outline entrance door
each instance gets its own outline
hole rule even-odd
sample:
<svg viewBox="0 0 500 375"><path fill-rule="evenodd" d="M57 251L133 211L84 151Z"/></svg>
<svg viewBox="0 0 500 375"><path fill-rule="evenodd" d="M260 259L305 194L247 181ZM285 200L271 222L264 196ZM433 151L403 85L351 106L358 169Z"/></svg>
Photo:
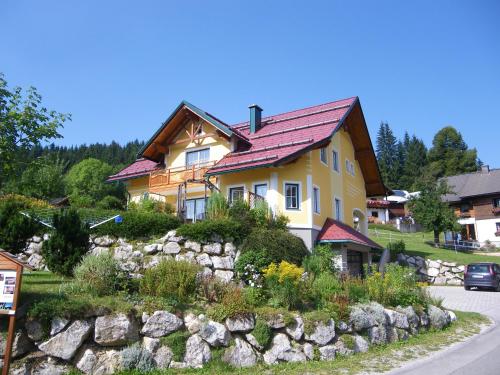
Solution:
<svg viewBox="0 0 500 375"><path fill-rule="evenodd" d="M349 274L352 276L357 276L362 277L363 275L363 260L362 253L357 251L348 250L347 253L347 263Z"/></svg>

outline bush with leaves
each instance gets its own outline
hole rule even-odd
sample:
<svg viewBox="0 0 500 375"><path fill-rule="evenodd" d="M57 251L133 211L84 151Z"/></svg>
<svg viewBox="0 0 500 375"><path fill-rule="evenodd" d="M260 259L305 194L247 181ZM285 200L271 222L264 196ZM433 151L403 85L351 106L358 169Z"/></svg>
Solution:
<svg viewBox="0 0 500 375"><path fill-rule="evenodd" d="M257 228L251 232L249 236L244 241L241 247L241 251L242 255L248 252L263 252L265 256L270 262L274 262L278 264L283 260L297 265L301 264L308 251L302 239L284 230L273 230L261 228Z"/></svg>
<svg viewBox="0 0 500 375"><path fill-rule="evenodd" d="M97 203L96 207L100 209L111 210L122 210L124 207L124 200L114 196L108 195L98 202Z"/></svg>
<svg viewBox="0 0 500 375"><path fill-rule="evenodd" d="M238 243L241 239L241 230L242 228L240 223L231 219L216 219L212 220L199 221L191 224L184 224L179 227L177 231L177 234L191 240L199 242L208 242L212 241L214 237L219 237L225 240L232 240Z"/></svg>
<svg viewBox="0 0 500 375"><path fill-rule="evenodd" d="M229 205L226 198L221 193L217 192L213 192L208 199L207 204L207 209L206 216L207 214L207 219L211 220L226 219L229 217Z"/></svg>
<svg viewBox="0 0 500 375"><path fill-rule="evenodd" d="M147 270L140 282L140 292L147 295L165 298L173 303L185 303L190 301L195 295L197 288L197 274L200 270L200 266L187 261L178 261L171 259L161 261L156 267Z"/></svg>
<svg viewBox="0 0 500 375"><path fill-rule="evenodd" d="M126 370L152 371L155 367L155 363L151 352L142 347L137 343L122 350L120 354L122 368Z"/></svg>
<svg viewBox="0 0 500 375"><path fill-rule="evenodd" d="M301 285L300 285L304 273L304 269L286 261L283 261L278 265L272 262L263 272L266 288L271 296L270 304L275 307L296 308L304 301L301 301L302 294L300 293Z"/></svg>
<svg viewBox="0 0 500 375"><path fill-rule="evenodd" d="M175 212L174 208L168 203L162 200L156 199L149 197L145 198L141 198L138 202L129 202L128 209L130 210L143 212L154 213L154 212L159 213L171 214Z"/></svg>
<svg viewBox="0 0 500 375"><path fill-rule="evenodd" d="M97 296L113 295L126 284L126 276L121 270L118 263L110 253L104 253L99 255L87 254L74 270L74 290Z"/></svg>
<svg viewBox="0 0 500 375"><path fill-rule="evenodd" d="M42 255L49 270L56 273L69 276L72 275L75 267L81 260L83 256L87 253L89 244L89 230L87 225L82 222L76 210L70 209L68 210L62 210L58 213L54 213L53 220L54 231L48 240L43 242L42 251Z"/></svg>
<svg viewBox="0 0 500 375"><path fill-rule="evenodd" d="M334 261L335 253L329 245L318 245L313 249L312 254L305 257L302 264L305 270L310 274L315 275L319 275L323 273L335 273L338 271Z"/></svg>
<svg viewBox="0 0 500 375"><path fill-rule="evenodd" d="M143 239L166 234L169 230L176 229L180 224L179 219L173 215L131 210L123 212L119 212L123 222L118 223L111 221L98 226L91 231L99 235L108 235L130 239ZM117 212L110 212L106 213L101 211L96 211L97 216L105 216L110 217ZM91 214L93 210L85 210L86 214Z"/></svg>
<svg viewBox="0 0 500 375"><path fill-rule="evenodd" d="M397 259L397 254L402 253L404 253L406 246L405 242L402 240L398 240L400 241L390 242L387 246L387 248L390 252L391 257L391 261L396 261Z"/></svg>
<svg viewBox="0 0 500 375"><path fill-rule="evenodd" d="M211 307L208 312L208 316L215 321L223 322L227 317L233 317L252 311L251 306L247 303L243 289L237 285L232 283L226 285L226 288L220 302Z"/></svg>
<svg viewBox="0 0 500 375"><path fill-rule="evenodd" d="M23 251L26 245L26 241L41 229L39 224L33 220L21 214L21 211L25 211L26 205L14 199L0 201L0 247L13 253L18 253Z"/></svg>

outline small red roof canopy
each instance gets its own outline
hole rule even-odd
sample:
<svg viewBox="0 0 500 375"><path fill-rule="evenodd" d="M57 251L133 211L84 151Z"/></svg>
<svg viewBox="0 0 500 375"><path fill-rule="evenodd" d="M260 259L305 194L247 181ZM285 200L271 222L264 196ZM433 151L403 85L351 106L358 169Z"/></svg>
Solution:
<svg viewBox="0 0 500 375"><path fill-rule="evenodd" d="M160 164L156 162L142 158L136 160L136 161L122 170L116 174L108 177L107 182L115 181L120 180L124 180L141 176L146 175L160 167Z"/></svg>
<svg viewBox="0 0 500 375"><path fill-rule="evenodd" d="M318 243L336 243L349 242L354 243L365 246L375 249L382 249L382 247L363 234L357 231L353 228L339 221L335 220L331 218L327 218L323 227L317 239Z"/></svg>

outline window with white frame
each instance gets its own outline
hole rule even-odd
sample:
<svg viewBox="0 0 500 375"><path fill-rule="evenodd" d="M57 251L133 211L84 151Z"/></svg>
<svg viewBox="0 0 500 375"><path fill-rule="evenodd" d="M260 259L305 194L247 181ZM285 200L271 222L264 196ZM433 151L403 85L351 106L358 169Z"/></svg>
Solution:
<svg viewBox="0 0 500 375"><path fill-rule="evenodd" d="M332 167L334 171L339 172L340 172L339 160L339 156L338 152L334 150L332 153Z"/></svg>
<svg viewBox="0 0 500 375"><path fill-rule="evenodd" d="M229 189L229 202L232 203L239 200L244 200L244 188L243 186L239 186L237 187L233 187Z"/></svg>
<svg viewBox="0 0 500 375"><path fill-rule="evenodd" d="M205 216L205 198L199 198L195 199L189 199L185 201L186 203L186 211L185 215L186 219L194 222L198 220L203 220Z"/></svg>
<svg viewBox="0 0 500 375"><path fill-rule="evenodd" d="M313 207L314 213L320 214L320 192L319 188L315 186L314 188L313 186Z"/></svg>
<svg viewBox="0 0 500 375"><path fill-rule="evenodd" d="M341 201L339 198L335 198L334 200L335 218L340 221L342 220L342 214Z"/></svg>
<svg viewBox="0 0 500 375"><path fill-rule="evenodd" d="M355 168L353 163L348 159L345 160L346 167L346 171L353 176L355 175Z"/></svg>
<svg viewBox="0 0 500 375"><path fill-rule="evenodd" d="M203 149L191 151L186 152L186 167L190 167L194 165L201 165L208 162L210 159L209 147L205 149Z"/></svg>
<svg viewBox="0 0 500 375"><path fill-rule="evenodd" d="M327 155L327 151L326 147L324 147L320 149L320 159L322 163L327 164L328 164Z"/></svg>
<svg viewBox="0 0 500 375"><path fill-rule="evenodd" d="M297 210L300 208L299 203L299 184L293 183L285 183L285 206L287 210Z"/></svg>

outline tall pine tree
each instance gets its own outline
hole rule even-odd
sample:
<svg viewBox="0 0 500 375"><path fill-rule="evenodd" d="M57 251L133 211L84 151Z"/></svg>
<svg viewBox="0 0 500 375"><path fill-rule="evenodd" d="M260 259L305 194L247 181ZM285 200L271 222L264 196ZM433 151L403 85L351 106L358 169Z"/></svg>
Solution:
<svg viewBox="0 0 500 375"><path fill-rule="evenodd" d="M385 185L391 188L397 188L399 177L397 173L398 165L398 146L396 138L387 122L381 122L377 135L376 146L376 154L381 175Z"/></svg>
<svg viewBox="0 0 500 375"><path fill-rule="evenodd" d="M404 141L405 153L405 162L402 169L402 173L400 177L400 185L401 189L410 190L415 190L417 181L422 175L427 164L427 149L423 141L414 135L410 138L406 132Z"/></svg>

